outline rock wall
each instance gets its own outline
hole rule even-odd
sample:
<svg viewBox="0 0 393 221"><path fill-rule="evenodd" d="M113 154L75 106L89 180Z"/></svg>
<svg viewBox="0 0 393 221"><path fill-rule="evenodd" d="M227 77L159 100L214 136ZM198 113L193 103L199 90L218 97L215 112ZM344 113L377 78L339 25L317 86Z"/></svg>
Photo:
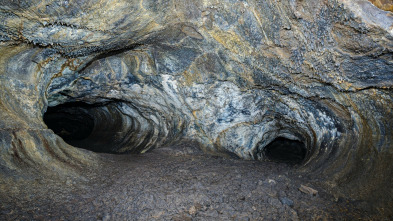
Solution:
<svg viewBox="0 0 393 221"><path fill-rule="evenodd" d="M95 153L72 147L46 127L42 117L48 108L73 103L72 107L66 106L53 115L54 122L59 115L58 121L75 120L76 129L93 121L90 135L73 144L93 150L118 153L135 152L140 153L187 139L198 141L206 152L222 155L229 155L252 160L265 160L264 147L279 137L303 142L307 149L306 157L298 170L313 179L321 180L341 193L361 198L386 196L386 192L392 194L393 123L392 103L393 67L393 18L390 12L382 11L366 0L286 1L192 1L138 1L134 0L54 1L13 1L1 0L0 5L0 167L3 174L8 175L27 170L38 170L43 174L55 172L62 176L78 172L78 168L95 165L98 160Z"/></svg>
<svg viewBox="0 0 393 221"><path fill-rule="evenodd" d="M389 11L393 11L393 1L391 0L370 0L374 5L383 10Z"/></svg>

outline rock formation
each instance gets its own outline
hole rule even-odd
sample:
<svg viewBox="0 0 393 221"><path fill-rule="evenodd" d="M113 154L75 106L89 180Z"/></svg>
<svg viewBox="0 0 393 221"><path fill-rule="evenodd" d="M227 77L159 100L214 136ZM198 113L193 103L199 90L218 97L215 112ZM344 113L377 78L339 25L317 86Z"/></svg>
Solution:
<svg viewBox="0 0 393 221"><path fill-rule="evenodd" d="M374 5L381 9L388 11L393 11L393 2L390 0L370 0Z"/></svg>
<svg viewBox="0 0 393 221"><path fill-rule="evenodd" d="M287 142L286 146L297 148L293 154L298 157L296 170L312 179L319 180L339 194L359 199L391 200L393 177L393 111L393 17L391 12L381 10L366 0L343 0L235 1L103 0L81 1L66 0L62 1L41 0L23 1L0 0L0 166L3 177L29 172L62 177L78 174L78 168L96 167L98 159L96 152L115 153L141 153L187 140L197 141L205 152L218 155L237 157L248 160L276 160L267 147L274 142Z"/></svg>

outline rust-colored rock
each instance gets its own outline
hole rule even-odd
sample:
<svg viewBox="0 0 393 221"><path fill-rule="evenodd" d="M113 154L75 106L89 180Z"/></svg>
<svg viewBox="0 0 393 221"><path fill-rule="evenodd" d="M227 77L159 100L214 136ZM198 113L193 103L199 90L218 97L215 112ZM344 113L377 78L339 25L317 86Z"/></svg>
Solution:
<svg viewBox="0 0 393 221"><path fill-rule="evenodd" d="M371 2L376 6L381 9L386 11L390 11L393 12L393 1L391 0L368 0Z"/></svg>

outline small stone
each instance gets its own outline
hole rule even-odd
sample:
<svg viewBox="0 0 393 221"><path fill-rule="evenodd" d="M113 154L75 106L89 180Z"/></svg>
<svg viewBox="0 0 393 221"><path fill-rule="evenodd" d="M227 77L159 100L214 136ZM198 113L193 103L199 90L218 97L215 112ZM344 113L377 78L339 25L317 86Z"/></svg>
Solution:
<svg viewBox="0 0 393 221"><path fill-rule="evenodd" d="M295 11L294 14L297 19L301 19L302 17L301 13L299 11Z"/></svg>
<svg viewBox="0 0 393 221"><path fill-rule="evenodd" d="M190 215L192 215L196 214L197 211L195 206L191 206L188 212L189 212Z"/></svg>
<svg viewBox="0 0 393 221"><path fill-rule="evenodd" d="M299 189L301 192L311 195L315 196L316 194L317 196L318 191L312 188L307 186L301 185Z"/></svg>
<svg viewBox="0 0 393 221"><path fill-rule="evenodd" d="M272 179L268 179L269 184L271 184L275 185L277 182L276 181Z"/></svg>
<svg viewBox="0 0 393 221"><path fill-rule="evenodd" d="M280 198L281 203L285 205L287 205L291 207L295 206L294 205L294 202L290 199L286 197L281 197L283 198Z"/></svg>

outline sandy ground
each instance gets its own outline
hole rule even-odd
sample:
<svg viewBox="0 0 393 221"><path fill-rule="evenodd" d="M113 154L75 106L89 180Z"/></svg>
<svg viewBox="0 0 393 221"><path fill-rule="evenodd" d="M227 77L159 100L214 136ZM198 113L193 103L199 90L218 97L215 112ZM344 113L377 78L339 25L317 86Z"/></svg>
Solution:
<svg viewBox="0 0 393 221"><path fill-rule="evenodd" d="M356 202L334 197L316 183L312 183L295 172L293 168L283 163L247 161L207 155L191 145L185 144L169 148L162 148L140 155L119 155L101 154L103 161L99 170L86 172L86 181L68 179L64 181L45 179L2 179L0 183L0 220L191 220L358 220L383 219L388 220L392 217L381 217L375 212L369 212L366 202ZM300 191L301 184L318 191L315 195Z"/></svg>

